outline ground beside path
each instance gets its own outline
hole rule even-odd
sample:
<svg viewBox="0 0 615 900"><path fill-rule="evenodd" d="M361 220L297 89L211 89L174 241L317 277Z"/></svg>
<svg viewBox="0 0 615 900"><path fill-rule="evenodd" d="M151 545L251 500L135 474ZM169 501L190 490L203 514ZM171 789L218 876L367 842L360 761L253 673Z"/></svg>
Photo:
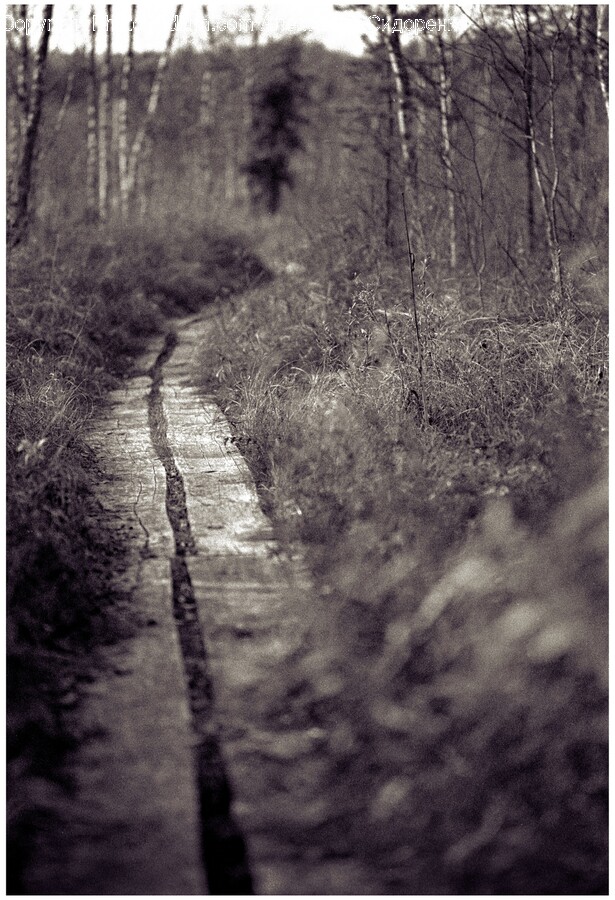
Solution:
<svg viewBox="0 0 615 900"><path fill-rule="evenodd" d="M56 811L66 825L47 850L43 840L29 887L31 893L91 894L314 893L377 893L368 872L352 855L343 821L354 811L335 788L338 772L329 747L340 739L300 701L292 675L297 660L318 659L327 617L313 593L301 560L282 555L260 506L248 468L232 442L229 427L216 404L193 386L193 364L208 338L209 320L199 316L180 321L138 364L138 373L112 395L108 411L92 431L91 440L108 474L100 485L100 499L108 515L130 534L130 567L116 578L131 593L141 624L134 637L106 650L105 670L86 686L84 700L75 713L87 738L68 763L77 790ZM320 685L323 703L337 695L339 677L324 667Z"/></svg>

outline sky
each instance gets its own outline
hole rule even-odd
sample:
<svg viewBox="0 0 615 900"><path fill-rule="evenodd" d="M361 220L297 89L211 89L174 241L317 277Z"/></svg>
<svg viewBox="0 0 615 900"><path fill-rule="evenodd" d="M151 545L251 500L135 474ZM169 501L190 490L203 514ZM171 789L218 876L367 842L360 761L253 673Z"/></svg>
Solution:
<svg viewBox="0 0 615 900"><path fill-rule="evenodd" d="M362 11L336 12L332 3L319 0L315 2L252 2L253 17L246 13L247 3L230 2L208 3L210 28L218 30L224 25L228 30L244 31L243 40L249 40L249 19L254 20L262 29L263 40L284 35L307 32L306 38L320 41L330 48L361 55L364 46L360 36L366 33L376 39L377 28ZM135 51L162 50L174 18L176 4L165 0L138 4L135 31ZM72 4L61 2L55 4L51 46L70 52L77 46L83 46L88 39L89 24L88 20L89 4ZM207 40L207 28L200 3L184 3L176 28L175 43L178 47L192 39L197 49ZM113 47L116 52L124 51L127 45L128 24L130 20L130 2L113 3ZM99 50L104 47L105 4L96 4ZM32 35L38 34L43 13L43 4L30 5L32 17ZM15 25L7 15L6 31Z"/></svg>
<svg viewBox="0 0 615 900"><path fill-rule="evenodd" d="M361 33L367 32L371 26L367 16L361 12L334 12L333 4L319 1L307 3L253 2L254 16L249 16L245 11L249 4L236 3L232 2L214 2L208 4L210 27L218 29L224 24L229 31L243 27L246 32L250 29L247 23L251 17L262 29L263 39L307 31L309 39L320 40L329 47L359 54L363 48ZM173 21L176 4L165 0L150 1L146 3L138 3L135 32L135 51L162 50ZM88 38L89 25L88 20L89 4L71 4L55 3L51 45L69 51L84 43ZM207 31L201 3L184 3L176 28L175 42L179 47L191 39L198 48L207 40ZM113 3L113 44L116 51L121 52L126 49L128 24L130 20L130 2ZM39 27L43 13L43 4L31 5L33 20L33 35ZM104 30L105 4L95 4L98 27ZM104 38L99 31L100 49L104 46ZM6 29L11 27L11 21L7 18Z"/></svg>

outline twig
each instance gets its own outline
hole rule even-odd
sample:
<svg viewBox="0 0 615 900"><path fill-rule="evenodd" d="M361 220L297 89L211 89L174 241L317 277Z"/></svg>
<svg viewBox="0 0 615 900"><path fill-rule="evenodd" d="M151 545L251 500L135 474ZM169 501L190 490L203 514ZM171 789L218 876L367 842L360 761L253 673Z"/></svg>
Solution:
<svg viewBox="0 0 615 900"><path fill-rule="evenodd" d="M421 395L422 415L422 425L426 424L427 418L427 413L423 373L423 356L417 308L415 282L414 276L415 264L415 257L411 245L405 197L405 192L402 191L402 199L407 245L410 274L412 307L417 344L417 352L419 383Z"/></svg>

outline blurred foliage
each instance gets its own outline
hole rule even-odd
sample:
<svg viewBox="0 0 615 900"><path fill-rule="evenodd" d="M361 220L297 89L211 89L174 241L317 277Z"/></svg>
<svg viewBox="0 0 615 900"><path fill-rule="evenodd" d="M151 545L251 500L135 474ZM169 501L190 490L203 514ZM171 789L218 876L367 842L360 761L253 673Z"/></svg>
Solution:
<svg viewBox="0 0 615 900"><path fill-rule="evenodd" d="M299 128L308 121L301 111L301 105L306 103L309 98L304 79L299 70L301 54L301 43L296 40L289 42L255 99L252 112L253 125L250 137L250 150L246 170L253 203L257 208L262 204L272 215L279 211L282 199L282 189L286 186L292 188L294 181L290 168L291 159L297 151L304 149Z"/></svg>
<svg viewBox="0 0 615 900"><path fill-rule="evenodd" d="M65 751L82 738L63 713L79 703L79 686L99 664L95 648L129 635L137 619L129 597L115 586L114 578L125 565L126 534L120 524L110 522L96 497L96 482L104 474L87 443L87 423L105 402L105 393L127 374L153 335L161 331L167 314L193 312L211 300L269 275L242 238L197 228L189 235L176 233L174 242L151 230L132 228L105 235L66 231L50 252L34 242L9 254L7 270L7 636L8 891L21 894L28 888L24 880L37 829L54 830L48 819L63 789L61 764Z"/></svg>
<svg viewBox="0 0 615 900"><path fill-rule="evenodd" d="M201 380L220 397L282 541L301 541L327 612L320 646L293 660L288 690L334 738L330 748L340 782L323 784L323 800L343 809L349 784L355 799L346 837L353 857L372 867L382 892L449 893L597 893L605 889L607 857L607 573L605 449L607 358L603 311L573 295L566 306L546 293L528 316L523 293L508 288L506 308L489 297L497 315L484 315L473 293L437 291L425 273L418 289L429 421L422 429L416 403L418 365L405 285L393 258L357 275L352 261L359 248L329 235L321 250L335 265L324 264L317 243L293 265L279 261L277 281L220 307L213 344L201 358Z"/></svg>
<svg viewBox="0 0 615 900"><path fill-rule="evenodd" d="M134 212L142 223L161 222L169 229L226 211L247 211L250 198L245 171L259 128L268 129L254 102L277 78L274 65L297 45L301 51L287 68L295 102L287 129L292 145L303 147L281 171L295 186L284 199L281 209L319 237L323 223L340 216L351 222L363 248L369 242L376 255L385 247L405 248L401 204L402 176L386 52L368 18L364 22L373 47L359 59L315 43L285 38L249 47L230 39L206 46L188 45L172 53L156 116L147 132ZM471 278L476 289L479 268L486 283L513 277L531 291L533 278L545 277L545 243L537 195L533 240L528 235L527 159L524 135L523 52L510 20L511 8L483 7L476 12L479 24L449 37L451 92L450 126L457 212L459 276ZM572 278L582 277L592 295L605 297L608 183L605 176L608 147L606 114L594 64L592 6L584 7L576 25L572 7L532 7L535 53L534 89L539 148L548 147L548 57L555 28L562 32L555 45L558 189L556 198L562 261ZM60 226L82 222L85 204L86 53L81 48L72 55L50 53L34 208L37 227L54 236ZM440 158L439 55L436 35L424 35L408 55L413 86L412 117L416 123L416 173L419 259L428 254L444 273L449 254L445 171ZM128 109L129 144L143 118L158 58L155 52L136 55ZM211 125L200 125L201 84L205 70L210 73ZM7 58L9 85L16 83L18 52L9 40ZM54 128L71 74L75 75L61 129ZM114 54L112 94L118 95L122 58ZM117 193L117 167L112 165L111 193Z"/></svg>
<svg viewBox="0 0 615 900"><path fill-rule="evenodd" d="M87 56L50 53L35 189L33 242L8 260L9 758L12 888L18 893L30 834L51 803L55 788L47 776L69 740L60 712L90 658L81 653L131 626L124 608L115 617L107 579L123 553L121 537L107 532L90 490L97 470L83 439L86 420L168 315L192 313L205 301L220 301L214 340L200 362L200 378L226 409L282 541L303 541L320 596L328 608L321 646L307 650L280 677L317 728L327 725L334 771L321 789L346 816L330 833L377 875L366 882L390 893L598 893L606 891L606 579L604 449L606 443L608 134L591 46L596 28L573 27L572 7L533 7L539 142L548 140L548 42L562 25L554 52L557 203L565 283L558 297L550 290L542 228L529 235L522 47L504 8L482 7L484 30L470 27L451 41L451 117L460 266L450 273L445 172L440 160L440 116L437 42L426 39L411 43L416 160L418 301L424 357L425 427L409 298L400 193L402 181L388 61L381 44L360 59L304 42L293 72L295 88L309 84L311 102L305 121L294 115L291 144L306 151L277 161L283 181L295 180L274 226L248 218L246 72L262 90L279 42L247 48L227 40L201 54L192 45L172 54L156 117L146 136L130 228L103 227L94 235L84 232ZM129 142L144 115L158 55L137 54L129 99ZM198 83L210 66L213 127L200 126ZM295 814L305 831L322 826L318 805ZM62 127L55 127L71 72L75 76ZM8 78L15 83L17 47L8 42ZM588 25L596 7L577 9L578 23ZM266 266L250 251L257 231ZM114 58L115 96L122 60Z"/></svg>

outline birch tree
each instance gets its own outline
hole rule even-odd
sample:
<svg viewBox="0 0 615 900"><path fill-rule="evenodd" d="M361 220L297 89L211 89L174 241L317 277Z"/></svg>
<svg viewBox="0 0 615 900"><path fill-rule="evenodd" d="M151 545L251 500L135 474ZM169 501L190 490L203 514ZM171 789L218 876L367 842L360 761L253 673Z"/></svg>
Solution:
<svg viewBox="0 0 615 900"><path fill-rule="evenodd" d="M176 24L182 9L182 4L178 4L176 8L164 51L159 58L157 68L152 84L145 116L135 136L128 161L127 184L128 195L134 191L137 169L140 163L140 158L148 127L154 118L156 113L161 89L176 31Z"/></svg>
<svg viewBox="0 0 615 900"><path fill-rule="evenodd" d="M556 76L556 50L570 21L562 28L552 7L534 7L526 6L510 6L510 21L520 50L521 60L513 55L497 32L486 25L483 17L482 24L475 20L465 11L466 16L487 40L491 51L491 66L515 104L519 101L519 90L524 111L524 148L528 181L528 215L534 215L529 176L531 171L543 214L544 236L549 255L553 284L557 293L561 297L563 284L558 221L558 207L560 179L560 165L556 149L557 141L556 92L563 76ZM537 68L541 65L542 86L546 96L536 108L534 86ZM550 18L539 31L533 28L539 8L545 11ZM519 129L518 125L509 115L501 115L501 119Z"/></svg>
<svg viewBox="0 0 615 900"><path fill-rule="evenodd" d="M385 47L394 87L397 127L400 144L400 153L402 165L403 193L406 198L406 205L412 240L423 233L418 209L417 164L416 142L413 138L412 122L414 111L413 95L409 67L401 45L399 24L402 20L397 3L384 6L355 4L337 5L333 6L336 11L362 10L374 24L374 19ZM415 134L421 126L417 114L414 130Z"/></svg>
<svg viewBox="0 0 615 900"><path fill-rule="evenodd" d="M213 125L213 86L212 55L215 45L214 33L209 26L209 18L207 5L202 5L202 10L207 29L208 37L208 47L210 52L205 53L205 59L201 79L199 103L199 125L203 130L207 130Z"/></svg>
<svg viewBox="0 0 615 900"><path fill-rule="evenodd" d="M449 237L449 263L452 270L456 269L457 261L457 244L455 210L454 174L453 172L449 124L451 113L451 80L450 73L451 63L450 50L440 32L438 32L439 105L441 140L441 155L445 172Z"/></svg>
<svg viewBox="0 0 615 900"><path fill-rule="evenodd" d="M44 80L53 15L53 5L46 5L43 10L44 23L35 57L27 104L28 112L23 139L17 173L15 191L12 199L9 220L10 245L15 246L25 238L29 222L29 202L31 191L33 167L35 161L37 140L42 110Z"/></svg>
<svg viewBox="0 0 615 900"><path fill-rule="evenodd" d="M9 32L8 38L11 51L15 61L13 82L7 92L7 186L9 202L14 198L20 150L24 138L29 112L29 95L30 55L29 43L26 28L18 32L14 29ZM27 21L28 6L14 4L10 8L14 20Z"/></svg>
<svg viewBox="0 0 615 900"><path fill-rule="evenodd" d="M26 27L19 33L18 46L17 87L17 95L20 111L20 134L23 139L26 130L30 109L29 77L30 61L30 55L28 38ZM28 20L28 5L19 5L17 13L17 17L26 23Z"/></svg>
<svg viewBox="0 0 615 900"><path fill-rule="evenodd" d="M98 173L98 117L97 94L96 51L96 33L95 6L91 5L89 17L89 34L90 44L87 89L87 149L86 172L86 220L91 223L97 221L98 213L97 179Z"/></svg>
<svg viewBox="0 0 615 900"><path fill-rule="evenodd" d="M528 133L533 171L545 219L545 236L550 258L553 282L557 292L561 296L562 286L561 250L558 232L556 201L560 177L560 169L556 151L556 126L555 103L556 76L555 71L555 52L561 33L558 27L554 34L548 41L547 52L543 54L537 47L547 74L548 82L548 106L547 143L550 158L549 162L539 155L534 106L532 96L524 78L524 88ZM523 16L525 31L525 50L526 60L534 51L534 39L531 21L530 8L525 5ZM520 42L524 43L517 28L515 12L513 9L513 20Z"/></svg>
<svg viewBox="0 0 615 900"><path fill-rule="evenodd" d="M59 134L71 100L74 82L75 73L72 69L68 74L64 95L62 101L54 127L54 133L55 135Z"/></svg>
<svg viewBox="0 0 615 900"><path fill-rule="evenodd" d="M607 8L605 4L597 7L596 26L596 62L598 78L607 116L609 118L609 95L606 77L606 69L607 49L606 42L604 38L604 22Z"/></svg>
<svg viewBox="0 0 615 900"><path fill-rule="evenodd" d="M106 8L106 47L101 70L99 104L99 137L98 141L99 149L99 206L98 211L99 219L102 223L107 220L108 214L109 179L110 147L112 108L111 85L112 39L112 5L108 4Z"/></svg>
<svg viewBox="0 0 615 900"><path fill-rule="evenodd" d="M574 38L569 56L574 83L575 105L575 113L570 130L570 146L571 178L568 188L577 217L585 218L587 213L588 200L591 204L591 192L588 188L592 178L592 160L588 158L585 147L588 129L593 129L595 76L593 46L596 34L596 7L577 5L575 9L574 22Z"/></svg>
<svg viewBox="0 0 615 900"><path fill-rule="evenodd" d="M131 17L129 27L129 37L127 53L124 58L121 74L120 91L118 106L118 154L119 176L120 212L123 221L127 221L129 209L130 185L128 174L128 141L127 136L128 102L130 79L134 62L134 32L136 24L136 17L137 7L135 3L131 7Z"/></svg>
<svg viewBox="0 0 615 900"><path fill-rule="evenodd" d="M214 128L216 101L214 79L214 71L217 60L215 32L210 26L208 9L207 5L202 5L202 12L207 32L207 46L205 51L201 76L199 99L199 145L196 152L195 161L195 178L199 180L203 186L204 195L209 197L213 176L213 162L214 136L219 141L220 136Z"/></svg>
<svg viewBox="0 0 615 900"><path fill-rule="evenodd" d="M395 87L397 106L397 116L403 172L404 193L409 209L409 220L413 239L417 232L418 220L416 181L416 154L413 140L411 136L412 96L410 77L402 49L399 33L395 28L395 20L399 18L398 5L392 4L387 6L388 14L387 28L384 29L384 38Z"/></svg>
<svg viewBox="0 0 615 900"><path fill-rule="evenodd" d="M387 104L387 114L386 119L387 129L385 147L385 195L384 226L385 246L391 247L391 227L393 203L393 164L392 152L395 123L394 116L393 99L390 90L386 90Z"/></svg>
<svg viewBox="0 0 615 900"><path fill-rule="evenodd" d="M242 173L249 164L251 136L254 121L255 109L256 68L257 50L260 37L260 28L253 26L251 30L251 39L250 46L247 51L247 62L244 75L243 96L243 152L238 161L238 168ZM246 9L246 15L249 21L253 22L255 15L255 9L249 5ZM247 181L242 178L241 184L243 192L248 193Z"/></svg>
<svg viewBox="0 0 615 900"><path fill-rule="evenodd" d="M535 137L533 137L534 109L534 58L533 45L530 35L530 11L527 5L524 9L526 36L526 41L523 47L524 57L524 68L523 72L525 105L525 125L527 212L528 238L528 248L530 255L535 251L535 220L534 197L535 159Z"/></svg>
<svg viewBox="0 0 615 900"><path fill-rule="evenodd" d="M16 176L19 158L20 139L19 126L19 112L16 98L13 93L9 93L7 100L7 177L6 181L7 189L7 196L10 204L14 195Z"/></svg>

